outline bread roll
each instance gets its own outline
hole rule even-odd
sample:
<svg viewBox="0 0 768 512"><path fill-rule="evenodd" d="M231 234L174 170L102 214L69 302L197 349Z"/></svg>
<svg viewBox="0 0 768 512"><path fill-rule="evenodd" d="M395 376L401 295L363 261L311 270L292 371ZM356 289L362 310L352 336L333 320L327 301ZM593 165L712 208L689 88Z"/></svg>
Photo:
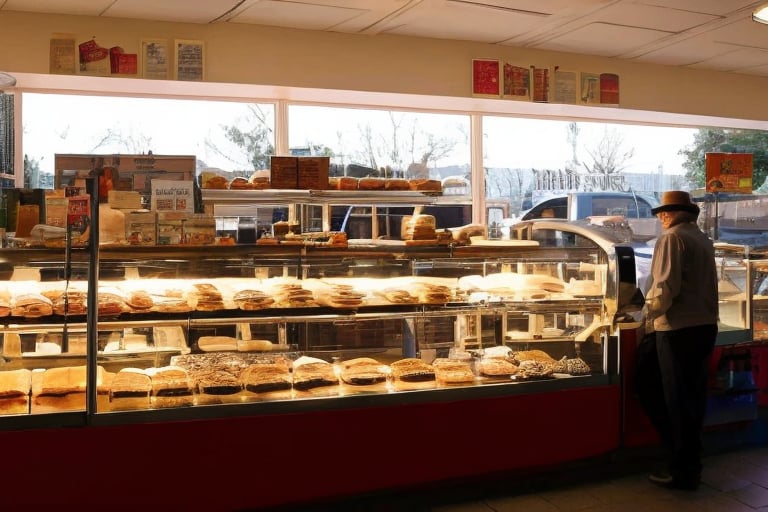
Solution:
<svg viewBox="0 0 768 512"><path fill-rule="evenodd" d="M396 191L405 191L410 190L410 182L406 179L392 178L385 181L385 190Z"/></svg>
<svg viewBox="0 0 768 512"><path fill-rule="evenodd" d="M249 190L254 188L254 185L247 179L243 177L234 177L229 183L229 189L236 190Z"/></svg>
<svg viewBox="0 0 768 512"><path fill-rule="evenodd" d="M335 188L339 190L358 190L359 186L358 178L350 177L344 176L346 177L339 177Z"/></svg>
<svg viewBox="0 0 768 512"><path fill-rule="evenodd" d="M422 191L428 191L437 192L442 191L442 186L441 182L437 180L425 179L413 179L409 180L409 190Z"/></svg>
<svg viewBox="0 0 768 512"><path fill-rule="evenodd" d="M238 348L238 341L236 338L227 336L201 336L197 342L198 348L202 351L207 352L230 351L236 351Z"/></svg>
<svg viewBox="0 0 768 512"><path fill-rule="evenodd" d="M383 190L385 187L385 180L382 178L366 177L368 178L360 178L357 184L359 190Z"/></svg>

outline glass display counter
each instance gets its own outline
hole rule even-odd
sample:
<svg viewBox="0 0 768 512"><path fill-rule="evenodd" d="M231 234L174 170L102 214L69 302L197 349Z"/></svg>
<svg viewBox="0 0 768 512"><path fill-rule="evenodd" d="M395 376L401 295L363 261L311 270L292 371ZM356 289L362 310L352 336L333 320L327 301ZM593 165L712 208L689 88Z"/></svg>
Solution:
<svg viewBox="0 0 768 512"><path fill-rule="evenodd" d="M128 247L100 247L97 288L86 281L88 250L73 250L68 272L63 269L63 254L53 249L14 249L6 251L7 280L1 283L9 305L3 324L1 377L7 377L4 414L11 415L69 411L105 412L150 411L216 404L261 404L269 401L303 403L303 398L390 395L406 391L454 390L546 382L556 391L565 380L604 377L610 373L606 348L621 298L614 245L609 252L580 236L578 246L540 247L538 243L495 247L400 247L372 244L344 249L296 246ZM98 307L96 347L88 345L87 310ZM88 355L95 351L95 369L88 370ZM307 383L298 375L310 371ZM91 306L86 298L96 296Z"/></svg>

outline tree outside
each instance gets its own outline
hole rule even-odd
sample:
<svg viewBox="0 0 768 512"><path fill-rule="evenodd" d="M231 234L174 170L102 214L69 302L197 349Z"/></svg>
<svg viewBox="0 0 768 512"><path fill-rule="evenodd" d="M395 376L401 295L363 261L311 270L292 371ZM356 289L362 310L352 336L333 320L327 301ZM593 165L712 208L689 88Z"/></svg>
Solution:
<svg viewBox="0 0 768 512"><path fill-rule="evenodd" d="M766 181L768 174L768 131L735 129L703 128L695 132L693 144L681 150L680 154L685 156L686 160L683 165L686 170L685 176L698 187L705 187L706 175L706 152L753 153L753 188L763 193L768 193L768 185Z"/></svg>

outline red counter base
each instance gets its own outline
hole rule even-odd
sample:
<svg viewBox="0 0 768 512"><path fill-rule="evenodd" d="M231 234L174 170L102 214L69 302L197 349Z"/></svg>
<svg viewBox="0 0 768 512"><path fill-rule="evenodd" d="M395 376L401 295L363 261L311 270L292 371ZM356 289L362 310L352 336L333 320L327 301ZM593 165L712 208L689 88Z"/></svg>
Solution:
<svg viewBox="0 0 768 512"><path fill-rule="evenodd" d="M6 432L0 433L3 449L3 478L2 509L12 510L49 505L81 510L238 510L303 503L471 476L530 467L548 466L607 453L619 446L619 386L605 386L537 394L475 399L452 402L165 423Z"/></svg>

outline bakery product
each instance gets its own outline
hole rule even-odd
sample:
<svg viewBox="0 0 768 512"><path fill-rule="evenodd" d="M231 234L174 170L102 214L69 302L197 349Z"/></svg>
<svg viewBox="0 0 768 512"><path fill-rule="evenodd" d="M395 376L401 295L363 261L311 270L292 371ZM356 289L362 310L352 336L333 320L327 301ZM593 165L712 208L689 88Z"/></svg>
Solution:
<svg viewBox="0 0 768 512"><path fill-rule="evenodd" d="M228 189L229 182L226 177L220 175L209 173L205 173L201 176L202 180L201 188L206 189Z"/></svg>
<svg viewBox="0 0 768 512"><path fill-rule="evenodd" d="M245 390L254 393L261 393L290 390L292 387L292 378L288 367L284 365L276 363L264 363L262 364L251 364L241 373L240 380Z"/></svg>
<svg viewBox="0 0 768 512"><path fill-rule="evenodd" d="M237 292L233 295L233 300L237 307L243 310L248 311L258 310L266 308L274 304L275 300L272 296L261 290L249 289L245 289Z"/></svg>
<svg viewBox="0 0 768 512"><path fill-rule="evenodd" d="M335 187L332 187L340 190L357 190L359 185L358 178L345 176L343 177L339 177Z"/></svg>
<svg viewBox="0 0 768 512"><path fill-rule="evenodd" d="M112 288L100 288L98 292L98 316L113 316L121 314L129 309L125 302L125 299L121 292Z"/></svg>
<svg viewBox="0 0 768 512"><path fill-rule="evenodd" d="M433 361L432 365L435 371L435 376L438 383L445 384L469 384L475 382L475 375L472 369L471 363L467 361L448 359L450 358L438 358Z"/></svg>
<svg viewBox="0 0 768 512"><path fill-rule="evenodd" d="M247 178L241 177L234 177L229 183L229 189L234 190L249 190L254 189L254 185Z"/></svg>
<svg viewBox="0 0 768 512"><path fill-rule="evenodd" d="M31 389L31 371L26 369L19 369L15 370L0 371L0 413L5 414L27 414L29 411L29 397Z"/></svg>
<svg viewBox="0 0 768 512"><path fill-rule="evenodd" d="M382 178L372 177L359 178L357 185L359 190L383 190L385 187L385 179Z"/></svg>
<svg viewBox="0 0 768 512"><path fill-rule="evenodd" d="M303 356L293 362L293 387L297 390L304 391L322 387L337 386L339 381L332 364L320 359Z"/></svg>
<svg viewBox="0 0 768 512"><path fill-rule="evenodd" d="M431 365L418 358L404 358L390 364L393 378L400 381L407 382L414 382L435 381L435 370Z"/></svg>
<svg viewBox="0 0 768 512"><path fill-rule="evenodd" d="M39 293L31 292L26 292L13 296L11 303L11 315L28 318L37 318L53 314L53 304L51 300Z"/></svg>
<svg viewBox="0 0 768 512"><path fill-rule="evenodd" d="M197 345L200 350L204 352L237 351L238 347L238 341L236 338L228 336L213 335L211 336L201 336L197 341Z"/></svg>
<svg viewBox="0 0 768 512"><path fill-rule="evenodd" d="M340 363L340 379L346 384L358 386L363 385L372 385L385 382L388 374L387 367L375 359L367 357L360 357L344 361Z"/></svg>
<svg viewBox="0 0 768 512"><path fill-rule="evenodd" d="M146 369L146 373L150 376L151 382L151 394L156 397L183 396L191 395L193 391L193 383L188 371L179 366L172 365L162 367Z"/></svg>
<svg viewBox="0 0 768 512"><path fill-rule="evenodd" d="M400 178L390 178L385 181L385 185L384 189L391 191L405 191L410 190L410 185L409 180Z"/></svg>
<svg viewBox="0 0 768 512"><path fill-rule="evenodd" d="M196 283L193 285L192 296L196 304L195 309L199 311L213 311L225 309L222 293L217 287L209 283Z"/></svg>
<svg viewBox="0 0 768 512"><path fill-rule="evenodd" d="M413 179L409 180L409 190L438 192L442 191L442 185L439 180L423 179Z"/></svg>
<svg viewBox="0 0 768 512"><path fill-rule="evenodd" d="M212 395L230 395L238 393L243 389L237 377L228 371L224 370L213 370L206 373L202 373L197 377L196 382L197 388L200 393Z"/></svg>
<svg viewBox="0 0 768 512"><path fill-rule="evenodd" d="M401 238L404 240L436 240L436 218L432 215L418 214L411 216L404 216L401 223Z"/></svg>
<svg viewBox="0 0 768 512"><path fill-rule="evenodd" d="M194 385L191 377L185 369L178 366L170 365L157 368L147 368L146 373L150 376L152 385L151 400L151 406L159 408L188 406L193 404L193 393Z"/></svg>
<svg viewBox="0 0 768 512"><path fill-rule="evenodd" d="M484 377L500 379L507 379L518 372L518 367L511 361L505 358L499 357L487 357L480 360L477 365L479 374Z"/></svg>
<svg viewBox="0 0 768 512"><path fill-rule="evenodd" d="M143 312L151 310L154 305L154 300L148 292L141 290L137 290L129 292L125 296L125 302L133 312Z"/></svg>
<svg viewBox="0 0 768 512"><path fill-rule="evenodd" d="M152 388L151 378L144 370L136 368L123 368L115 375L110 384L109 397L109 402L111 409L116 410L137 409L150 407L150 395Z"/></svg>

